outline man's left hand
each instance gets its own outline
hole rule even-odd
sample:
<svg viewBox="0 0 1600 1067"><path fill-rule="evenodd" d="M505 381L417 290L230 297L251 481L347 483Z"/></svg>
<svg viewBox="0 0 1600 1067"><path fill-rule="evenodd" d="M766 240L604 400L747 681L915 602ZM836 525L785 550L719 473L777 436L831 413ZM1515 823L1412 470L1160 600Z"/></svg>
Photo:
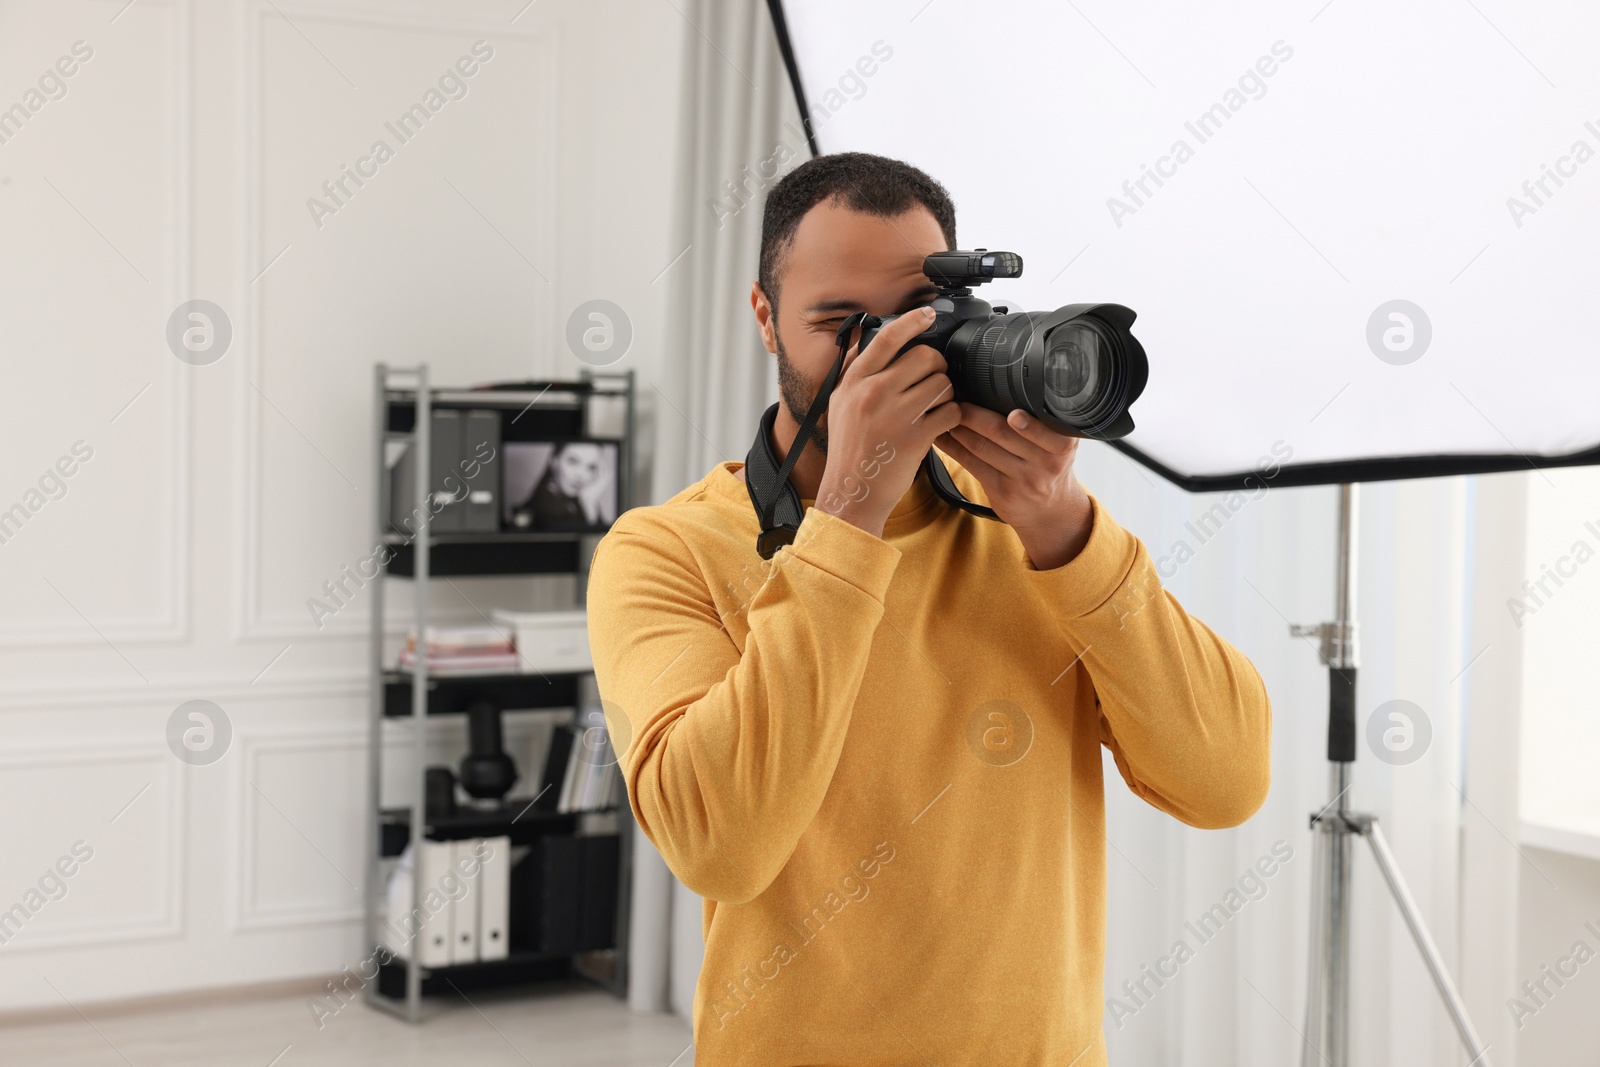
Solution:
<svg viewBox="0 0 1600 1067"><path fill-rule="evenodd" d="M961 402L961 423L935 440L937 447L959 462L980 482L995 513L1015 530L1035 570L1059 567L1077 556L1088 542L1092 524L1092 504L1073 473L1080 438L1056 432L1018 409L1005 416L981 406Z"/></svg>

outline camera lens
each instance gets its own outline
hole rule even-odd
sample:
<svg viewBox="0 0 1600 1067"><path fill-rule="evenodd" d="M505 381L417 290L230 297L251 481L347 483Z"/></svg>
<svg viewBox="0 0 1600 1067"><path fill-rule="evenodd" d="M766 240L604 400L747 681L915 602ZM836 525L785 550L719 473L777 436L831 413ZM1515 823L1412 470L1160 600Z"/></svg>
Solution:
<svg viewBox="0 0 1600 1067"><path fill-rule="evenodd" d="M1063 417L1080 414L1093 404L1101 383L1107 376L1104 365L1107 358L1099 338L1088 324L1080 321L1062 326L1051 334L1043 360L1043 371L1046 403Z"/></svg>
<svg viewBox="0 0 1600 1067"><path fill-rule="evenodd" d="M1047 312L1007 313L969 319L956 328L944 350L958 399L1005 414L1020 407L1056 430L1110 440L1127 434L1134 427L1128 409L1144 388L1148 371L1143 348L1129 331L1134 313L1118 304L1079 304Z"/></svg>

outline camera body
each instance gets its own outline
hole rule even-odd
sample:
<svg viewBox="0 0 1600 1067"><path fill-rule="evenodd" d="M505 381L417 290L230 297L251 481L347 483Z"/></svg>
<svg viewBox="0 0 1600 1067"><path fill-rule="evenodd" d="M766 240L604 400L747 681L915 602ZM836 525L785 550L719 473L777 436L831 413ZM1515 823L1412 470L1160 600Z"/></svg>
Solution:
<svg viewBox="0 0 1600 1067"><path fill-rule="evenodd" d="M1141 395L1149 375L1144 350L1129 330L1137 314L1125 306L1108 303L1078 303L1047 312L1014 312L1004 306L996 308L972 293L974 287L999 278L1019 278L1024 267L1020 255L981 249L939 252L924 258L923 272L940 290L932 305L936 318L929 328L907 342L891 360L920 345L932 347L945 357L956 400L988 408L1004 415L1018 407L1059 433L1110 441L1126 436L1135 426L1128 407ZM882 327L899 316L867 317L862 323L858 349L864 351Z"/></svg>

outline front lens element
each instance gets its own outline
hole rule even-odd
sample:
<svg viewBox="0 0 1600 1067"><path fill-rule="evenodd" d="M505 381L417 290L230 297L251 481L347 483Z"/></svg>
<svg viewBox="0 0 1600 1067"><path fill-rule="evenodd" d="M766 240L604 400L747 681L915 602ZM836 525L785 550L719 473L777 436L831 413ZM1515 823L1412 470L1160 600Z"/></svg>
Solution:
<svg viewBox="0 0 1600 1067"><path fill-rule="evenodd" d="M1043 361L1043 374L1047 405L1061 415L1069 417L1083 414L1098 403L1102 384L1110 379L1110 369L1107 365L1108 355L1096 331L1087 323L1082 320L1066 324L1051 333Z"/></svg>

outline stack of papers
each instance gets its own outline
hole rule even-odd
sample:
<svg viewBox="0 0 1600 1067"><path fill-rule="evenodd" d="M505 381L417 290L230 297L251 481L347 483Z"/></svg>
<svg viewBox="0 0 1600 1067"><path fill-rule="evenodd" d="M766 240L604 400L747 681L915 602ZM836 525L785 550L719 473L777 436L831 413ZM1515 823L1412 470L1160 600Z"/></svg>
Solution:
<svg viewBox="0 0 1600 1067"><path fill-rule="evenodd" d="M603 711L597 706L589 705L580 710L571 729L574 736L556 810L563 813L609 809L617 804L621 793L621 776L617 766L617 758L608 736Z"/></svg>
<svg viewBox="0 0 1600 1067"><path fill-rule="evenodd" d="M515 672L519 664L510 634L493 627L460 627L428 626L426 630L427 669L431 673L468 673ZM417 660L417 638L414 627L408 634L407 643L400 655L400 665L405 668L415 667Z"/></svg>

